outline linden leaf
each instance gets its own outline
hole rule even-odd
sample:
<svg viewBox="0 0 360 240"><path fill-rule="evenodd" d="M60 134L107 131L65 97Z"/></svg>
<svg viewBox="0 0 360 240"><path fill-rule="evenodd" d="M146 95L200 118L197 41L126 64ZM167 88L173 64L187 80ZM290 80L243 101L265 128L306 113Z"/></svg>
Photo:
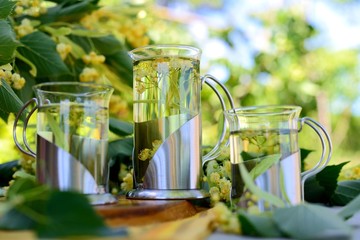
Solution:
<svg viewBox="0 0 360 240"><path fill-rule="evenodd" d="M11 12L16 4L16 1L2 0L0 0L0 19L6 19L11 13Z"/></svg>
<svg viewBox="0 0 360 240"><path fill-rule="evenodd" d="M0 20L0 66L9 63L15 56L15 52L17 48L21 45L16 39L16 36L8 22L5 20Z"/></svg>
<svg viewBox="0 0 360 240"><path fill-rule="evenodd" d="M351 227L344 221L331 209L319 205L307 204L298 205L286 208L279 208L274 211L273 218L279 229L291 238L298 239L349 239L351 235Z"/></svg>
<svg viewBox="0 0 360 240"><path fill-rule="evenodd" d="M19 53L24 57L34 64L37 68L37 77L56 77L61 75L70 74L69 69L60 57L60 56L56 50L56 45L54 41L48 36L42 32L37 31L23 37L19 40L25 45L22 47L18 48Z"/></svg>
<svg viewBox="0 0 360 240"><path fill-rule="evenodd" d="M0 103L1 101L0 108L0 118L2 118L6 122L10 113L16 113L22 108L23 104L22 102L5 80L1 79L0 80Z"/></svg>

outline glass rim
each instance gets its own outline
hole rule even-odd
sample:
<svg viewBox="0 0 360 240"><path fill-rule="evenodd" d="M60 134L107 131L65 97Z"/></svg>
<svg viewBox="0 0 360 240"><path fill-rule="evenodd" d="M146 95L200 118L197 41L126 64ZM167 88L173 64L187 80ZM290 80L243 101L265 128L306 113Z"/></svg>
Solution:
<svg viewBox="0 0 360 240"><path fill-rule="evenodd" d="M152 57L150 56L145 56L139 53L145 53L150 51L151 50L164 50L169 52L170 51L175 50L182 51L180 50L187 51L189 52L186 54L178 54L180 53L174 54L163 54L164 57L169 56L177 56L181 55L192 58L197 59L199 59L202 52L200 48L191 45L181 44L155 44L151 45L148 45L136 48L128 52L129 56L134 60L146 59L147 58ZM154 53L154 56L158 55Z"/></svg>
<svg viewBox="0 0 360 240"><path fill-rule="evenodd" d="M300 113L302 109L302 107L295 105L257 105L259 106L254 106L240 107L232 109L226 110L224 115L233 116L241 114L241 116L250 117L267 116L288 115L296 113Z"/></svg>
<svg viewBox="0 0 360 240"><path fill-rule="evenodd" d="M35 92L47 93L56 94L76 95L80 95L84 93L108 93L113 91L114 89L111 85L88 82L46 82L38 84L37 84L32 87ZM75 92L71 91L67 91L56 89L53 90L49 89L44 89L44 87L50 87L48 88L55 87L56 86L61 86L59 87L66 86L70 87L74 86L87 87L91 89L91 91Z"/></svg>

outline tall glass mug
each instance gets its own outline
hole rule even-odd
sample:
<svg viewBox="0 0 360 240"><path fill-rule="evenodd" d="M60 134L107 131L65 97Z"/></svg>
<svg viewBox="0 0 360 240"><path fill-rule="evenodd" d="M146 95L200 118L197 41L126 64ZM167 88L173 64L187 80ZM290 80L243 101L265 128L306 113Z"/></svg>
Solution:
<svg viewBox="0 0 360 240"><path fill-rule="evenodd" d="M36 97L26 103L18 114L14 124L14 139L17 146L22 152L36 158L36 177L39 182L60 190L74 190L88 195L94 205L116 201L108 191L108 179L109 169L107 156L108 142L109 116L108 107L113 88L109 86L89 83L69 82L50 82L33 86ZM29 119L37 108L36 152L31 149L26 138L26 130ZM35 102L34 107L24 120L23 137L24 145L20 144L16 135L16 130L20 116L28 106Z"/></svg>
<svg viewBox="0 0 360 240"><path fill-rule="evenodd" d="M271 209L273 206L268 204L263 200L253 196L245 186L243 179L240 172L239 165L244 164L250 175L261 190L272 194L278 197L289 205L301 203L304 199L304 195L303 186L306 179L322 170L328 163L330 159L332 150L332 146L330 138L325 129L317 122L308 117L299 118L301 107L297 106L275 106L257 106L232 109L225 112L225 116L229 124L230 132L230 158L232 165L232 187L231 196L233 201L243 207L247 207L255 205L262 211ZM304 123L310 126L317 134L321 143L322 149L321 158L313 168L301 173L300 153L298 139L298 134L301 130ZM265 158L270 156L279 156L277 159ZM329 157L324 158L327 152Z"/></svg>
<svg viewBox="0 0 360 240"><path fill-rule="evenodd" d="M214 78L208 75L200 77L200 49L191 46L179 45L152 45L132 50L129 54L133 61L134 130L135 128L133 159L135 190L128 192L128 198L151 199L181 199L204 198L209 194L201 188L202 168L202 161L213 157L225 134L220 135L219 142L209 154L202 156L201 149L202 134L201 129L201 87L204 82L214 90L219 98L224 110L225 108L223 98L209 80L213 81L226 91L227 97L231 98L224 86Z"/></svg>

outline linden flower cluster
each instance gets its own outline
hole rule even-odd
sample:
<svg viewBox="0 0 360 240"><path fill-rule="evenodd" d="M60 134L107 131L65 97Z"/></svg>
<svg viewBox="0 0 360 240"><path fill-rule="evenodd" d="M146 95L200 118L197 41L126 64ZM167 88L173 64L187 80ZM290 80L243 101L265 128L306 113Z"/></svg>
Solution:
<svg viewBox="0 0 360 240"><path fill-rule="evenodd" d="M120 186L122 191L127 192L133 189L133 169L131 169L122 180L121 186Z"/></svg>
<svg viewBox="0 0 360 240"><path fill-rule="evenodd" d="M167 77L171 78L178 75L182 76L186 76L191 68L195 70L190 71L191 75L187 77L195 80L201 78L198 76L197 65L197 61L190 59L183 59L176 57L172 57L170 58L157 58L150 61L143 61L138 64L134 66L135 81L136 83L135 89L138 94L142 94L148 89L154 88L159 89L160 81L163 80L165 81ZM174 88L170 88L175 96L179 90L177 86ZM173 81L175 82L179 81L174 79ZM171 83L172 79L168 81Z"/></svg>
<svg viewBox="0 0 360 240"><path fill-rule="evenodd" d="M154 140L152 143L153 148L152 149L146 148L142 149L138 155L139 160L143 161L150 160L153 156L162 143L160 140Z"/></svg>
<svg viewBox="0 0 360 240"><path fill-rule="evenodd" d="M150 38L146 35L147 31L147 28L142 22L139 18L131 19L124 19L121 14L115 14L113 10L108 10L104 8L93 12L86 17L82 18L81 23L84 27L90 30L98 30L100 26L104 31L111 32L120 39L123 39L128 42L131 46L135 48L147 45L150 43Z"/></svg>
<svg viewBox="0 0 360 240"><path fill-rule="evenodd" d="M98 71L95 68L91 67L85 67L82 72L81 72L79 77L81 82L95 82L100 79L100 75ZM101 55L97 55L96 53L92 51L88 55L84 55L82 58L83 62L88 65L94 65L101 64L105 62L105 56Z"/></svg>
<svg viewBox="0 0 360 240"><path fill-rule="evenodd" d="M13 73L12 70L12 66L9 64L5 64L7 65L0 66L0 79L4 79L11 87L17 90L19 90L23 88L26 82L24 78L22 77L17 73ZM0 83L1 85L1 81Z"/></svg>
<svg viewBox="0 0 360 240"><path fill-rule="evenodd" d="M18 37L20 38L31 33L35 31L35 29L31 22L28 18L24 18L23 20L22 18L21 24L17 26L14 28L16 32Z"/></svg>
<svg viewBox="0 0 360 240"><path fill-rule="evenodd" d="M63 43L59 43L58 45L57 43L56 49L60 56L62 60L66 59L66 58L71 51L72 49L71 45Z"/></svg>
<svg viewBox="0 0 360 240"><path fill-rule="evenodd" d="M119 32L121 32L125 37L128 42L134 47L139 47L143 46L148 45L150 41L149 39L150 38L145 35L147 31L147 28L139 21L135 21L127 20L124 24L119 27Z"/></svg>
<svg viewBox="0 0 360 240"><path fill-rule="evenodd" d="M228 157L229 151L224 147L222 154L216 159L218 160L213 160L209 161L206 167L206 176L204 177L204 181L208 182L209 187L210 199L213 205L218 202L221 201L229 202L231 198L231 183L230 179L231 173L231 164Z"/></svg>
<svg viewBox="0 0 360 240"><path fill-rule="evenodd" d="M230 211L230 209L223 203L218 201L212 209L212 211L215 217L215 222L220 230L226 233L242 234L241 233L241 227L240 223L236 214Z"/></svg>
<svg viewBox="0 0 360 240"><path fill-rule="evenodd" d="M16 4L15 10L15 14L18 16L23 15L21 14L28 15L33 17L37 17L42 14L46 13L47 9L45 5L44 1L40 0L18 0Z"/></svg>

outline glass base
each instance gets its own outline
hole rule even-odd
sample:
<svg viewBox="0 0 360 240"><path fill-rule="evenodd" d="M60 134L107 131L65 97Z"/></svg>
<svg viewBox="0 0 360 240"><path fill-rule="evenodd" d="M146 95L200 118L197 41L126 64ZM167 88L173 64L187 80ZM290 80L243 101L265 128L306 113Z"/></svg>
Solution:
<svg viewBox="0 0 360 240"><path fill-rule="evenodd" d="M98 205L113 204L118 202L118 199L113 195L109 193L105 193L101 194L88 194L86 195L92 205Z"/></svg>
<svg viewBox="0 0 360 240"><path fill-rule="evenodd" d="M209 194L207 191L200 189L174 190L169 190L149 189L136 189L129 191L126 196L127 198L132 199L150 199L167 200L165 199L174 200L180 200L199 199L209 198Z"/></svg>

